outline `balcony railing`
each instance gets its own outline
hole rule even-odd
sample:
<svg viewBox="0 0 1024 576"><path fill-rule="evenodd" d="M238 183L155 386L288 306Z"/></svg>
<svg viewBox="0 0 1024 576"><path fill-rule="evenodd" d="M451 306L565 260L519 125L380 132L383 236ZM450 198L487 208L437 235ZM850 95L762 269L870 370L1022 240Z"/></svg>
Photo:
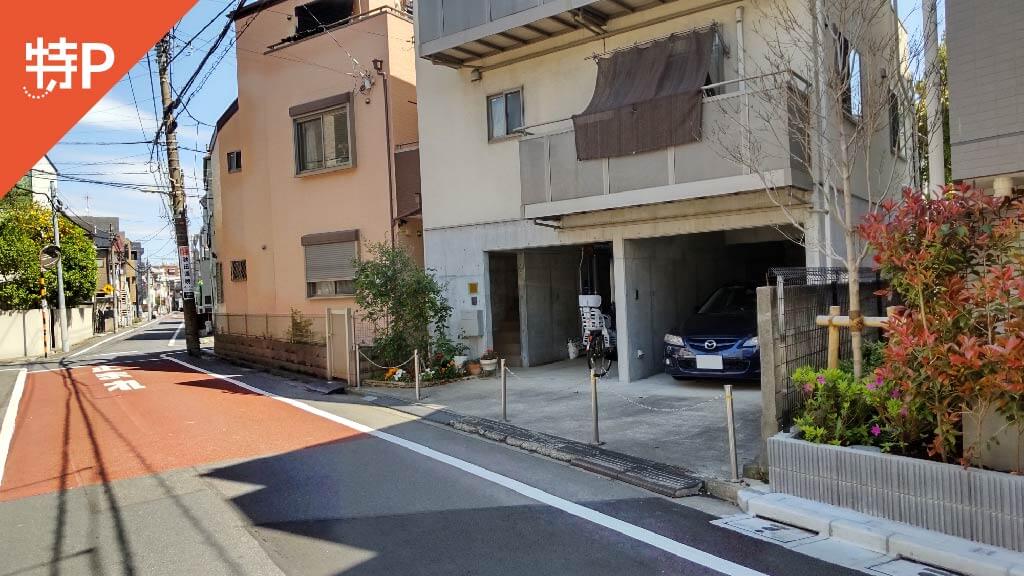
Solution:
<svg viewBox="0 0 1024 576"><path fill-rule="evenodd" d="M798 117L806 108L806 88L799 82L778 82L769 76L723 82L707 87L703 102L702 139L697 142L630 156L581 161L577 159L574 132L570 118L527 127L519 144L522 203L525 217L534 218L716 195L762 188L767 181L776 186L794 185L804 187L809 184L805 175L809 165L805 122Z"/></svg>

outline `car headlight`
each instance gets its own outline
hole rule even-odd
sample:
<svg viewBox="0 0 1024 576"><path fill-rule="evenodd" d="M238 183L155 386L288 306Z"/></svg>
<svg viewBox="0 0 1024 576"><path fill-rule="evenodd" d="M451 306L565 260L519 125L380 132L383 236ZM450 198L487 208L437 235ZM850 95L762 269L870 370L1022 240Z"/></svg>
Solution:
<svg viewBox="0 0 1024 576"><path fill-rule="evenodd" d="M664 343L677 346L684 346L684 342L682 337L670 334L666 334L664 337Z"/></svg>
<svg viewBox="0 0 1024 576"><path fill-rule="evenodd" d="M759 346L758 336L753 337L748 339L743 343L742 348L755 348Z"/></svg>

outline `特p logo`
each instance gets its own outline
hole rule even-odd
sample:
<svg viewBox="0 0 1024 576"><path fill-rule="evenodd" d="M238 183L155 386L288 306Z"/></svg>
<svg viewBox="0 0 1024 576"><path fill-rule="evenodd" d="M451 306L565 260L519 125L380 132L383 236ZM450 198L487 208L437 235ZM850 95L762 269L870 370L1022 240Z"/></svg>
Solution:
<svg viewBox="0 0 1024 576"><path fill-rule="evenodd" d="M113 49L106 43L80 43L68 42L65 37L60 37L59 41L44 43L43 37L37 37L34 44L30 42L25 44L26 73L35 74L35 88L31 91L28 86L23 86L23 90L28 97L36 100L44 98L56 89L66 90L75 88L75 75L80 76L82 89L92 89L92 75L109 70L114 65L115 57Z"/></svg>

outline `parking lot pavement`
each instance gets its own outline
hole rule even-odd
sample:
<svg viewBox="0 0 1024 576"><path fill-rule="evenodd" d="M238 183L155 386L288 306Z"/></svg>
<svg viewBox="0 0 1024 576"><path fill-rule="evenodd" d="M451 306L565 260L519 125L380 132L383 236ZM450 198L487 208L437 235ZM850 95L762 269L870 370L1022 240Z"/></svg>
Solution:
<svg viewBox="0 0 1024 576"><path fill-rule="evenodd" d="M600 436L607 449L683 467L705 478L728 478L729 472L723 381L676 381L664 374L623 385L613 373L599 381ZM583 442L590 441L592 432L590 387L585 359L579 359L531 368L514 368L507 380L509 421L518 426ZM483 377L425 389L421 391L422 403L444 407L460 414L500 420L499 378ZM740 465L757 460L760 448L761 391L758 383L734 382L734 405ZM410 389L365 387L364 393L391 395L413 403L416 394Z"/></svg>

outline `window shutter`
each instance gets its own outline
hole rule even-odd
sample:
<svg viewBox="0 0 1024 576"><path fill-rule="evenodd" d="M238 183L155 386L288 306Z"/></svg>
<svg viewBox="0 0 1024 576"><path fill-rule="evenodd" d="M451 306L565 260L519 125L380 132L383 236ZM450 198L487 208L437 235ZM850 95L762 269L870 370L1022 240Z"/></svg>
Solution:
<svg viewBox="0 0 1024 576"><path fill-rule="evenodd" d="M305 258L306 282L312 282L330 280L349 280L355 277L355 261L357 257L357 242L345 242L318 244L305 246Z"/></svg>

